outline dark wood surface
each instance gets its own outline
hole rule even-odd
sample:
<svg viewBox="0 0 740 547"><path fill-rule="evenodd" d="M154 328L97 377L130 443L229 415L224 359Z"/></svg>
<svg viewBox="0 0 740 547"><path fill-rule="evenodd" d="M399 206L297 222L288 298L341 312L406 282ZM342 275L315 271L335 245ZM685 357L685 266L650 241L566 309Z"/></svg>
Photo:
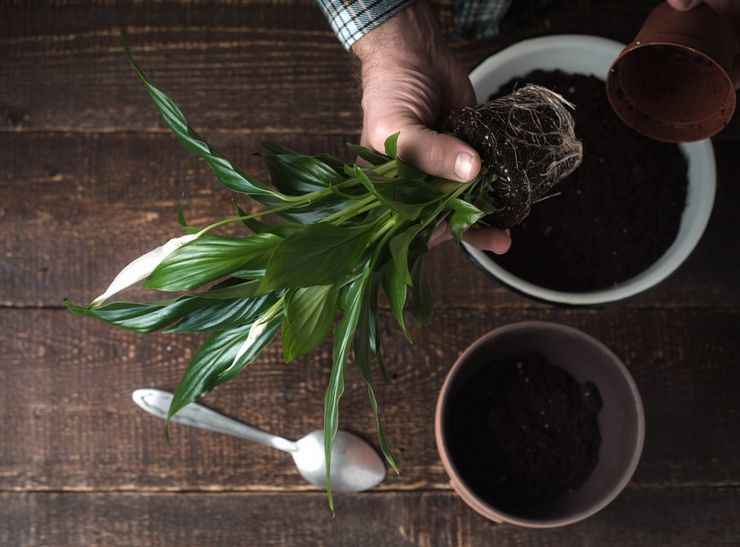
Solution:
<svg viewBox="0 0 740 547"><path fill-rule="evenodd" d="M82 1L34 2L0 0L0 391L0 545L659 545L740 544L740 371L736 337L740 329L740 246L736 243L740 190L740 123L737 118L714 140L719 180L717 203L707 232L693 255L669 280L644 295L600 309L565 309L527 300L487 280L453 245L433 250L428 264L438 308L427 329L413 328L414 346L405 343L386 314L382 319L392 380L378 386L387 435L403 471L370 493L337 496L337 517L333 521L320 491L303 483L287 455L220 435L174 426L171 444L165 441L160 423L132 406L130 392L143 385L172 389L199 340L197 336L135 335L70 315L61 308L64 296L84 302L99 293L124 263L177 232L176 209L182 202L191 221L201 224L230 213L230 197L202 164L181 150L165 129L122 55L118 33L124 27L133 51L156 83L171 94L201 132L251 174L267 174L254 153L265 138L308 152L326 151L348 158L343 143L357 139L361 117L352 63L311 1L87 3ZM433 415L436 396L450 364L471 341L496 326L527 319L543 319L576 326L601 339L625 360L643 396L647 422L646 448L632 483L614 503L593 518L564 529L537 531L490 523L470 510L451 492L434 444ZM330 346L285 366L276 343L236 381L220 388L206 400L211 407L270 431L294 438L320 426ZM501 47L528 36L575 31L629 41L654 1L561 0L537 18L490 42L454 45L470 68ZM374 443L373 419L355 371L349 373L340 424ZM436 3L444 30L452 30L452 0Z"/></svg>

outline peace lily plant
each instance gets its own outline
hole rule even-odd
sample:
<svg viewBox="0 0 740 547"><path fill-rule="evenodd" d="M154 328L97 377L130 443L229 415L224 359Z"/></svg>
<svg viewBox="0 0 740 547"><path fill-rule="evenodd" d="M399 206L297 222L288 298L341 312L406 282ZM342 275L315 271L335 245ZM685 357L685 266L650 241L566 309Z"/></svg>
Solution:
<svg viewBox="0 0 740 547"><path fill-rule="evenodd" d="M330 477L330 450L338 427L339 401L343 393L345 368L351 354L365 384L376 422L379 446L391 468L399 471L382 431L373 383L372 364L386 378L378 322L378 298L381 288L387 296L392 316L408 338L404 309L420 324L430 317L433 305L423 266L428 241L435 227L446 220L454 237L459 240L465 229L513 209L494 189L502 169L495 170L491 159L483 154L484 170L470 183L452 182L425 174L397 158L397 134L387 139L383 153L350 143L351 151L365 161L363 165L348 163L326 154L305 156L271 142L263 143L273 186L266 186L245 173L216 151L192 129L176 103L150 83L126 50L128 58L163 118L183 146L207 162L225 188L260 203L262 210L248 214L236 204L236 214L200 229L189 225L180 210L179 221L185 233L134 260L117 275L106 291L86 306L65 302L70 310L134 332L206 333L210 334L188 365L171 401L168 417L210 392L213 388L236 377L281 332L284 359L287 363L313 350L333 331L333 360L324 400L324 429L327 494L333 511ZM144 280L144 288L181 293L174 298L145 303L107 302L114 294ZM534 87L544 109L569 118L558 95ZM240 237L218 235L217 229L231 223L242 223L249 233ZM269 214L281 218L279 223L268 223L261 219ZM574 168L580 158L580 143L575 162L569 160L567 173ZM572 124L564 135L573 143ZM531 99L522 88L518 101ZM510 174L501 179L511 188ZM573 155L573 145L560 156Z"/></svg>

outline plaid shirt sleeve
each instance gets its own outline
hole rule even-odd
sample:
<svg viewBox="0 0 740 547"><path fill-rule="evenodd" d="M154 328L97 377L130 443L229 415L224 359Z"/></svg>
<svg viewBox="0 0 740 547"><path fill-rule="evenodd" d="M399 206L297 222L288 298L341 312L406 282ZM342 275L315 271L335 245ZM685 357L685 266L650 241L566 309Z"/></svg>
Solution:
<svg viewBox="0 0 740 547"><path fill-rule="evenodd" d="M410 4L413 0L316 0L329 21L334 31L345 49L349 50L354 43L370 31L386 21Z"/></svg>
<svg viewBox="0 0 740 547"><path fill-rule="evenodd" d="M500 29L499 25L511 6L513 0L458 0L455 6L455 12L457 19L457 30L458 36L466 40L474 40L491 38L499 33Z"/></svg>

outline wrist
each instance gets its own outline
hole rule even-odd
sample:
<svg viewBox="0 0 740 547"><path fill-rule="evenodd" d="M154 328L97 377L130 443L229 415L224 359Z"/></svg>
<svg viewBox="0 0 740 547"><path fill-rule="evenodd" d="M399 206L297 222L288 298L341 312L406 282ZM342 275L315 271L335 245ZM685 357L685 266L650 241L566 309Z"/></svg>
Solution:
<svg viewBox="0 0 740 547"><path fill-rule="evenodd" d="M431 8L426 0L416 0L391 18L369 32L361 38L352 46L351 51L356 55L363 65L378 60L396 59L411 62L427 59L434 56L436 52L444 43L435 18Z"/></svg>

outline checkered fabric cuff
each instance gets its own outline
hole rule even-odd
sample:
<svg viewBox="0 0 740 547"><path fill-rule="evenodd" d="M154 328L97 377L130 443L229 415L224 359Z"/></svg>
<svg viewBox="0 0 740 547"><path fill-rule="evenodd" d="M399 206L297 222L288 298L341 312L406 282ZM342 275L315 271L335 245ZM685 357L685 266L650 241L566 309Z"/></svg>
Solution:
<svg viewBox="0 0 740 547"><path fill-rule="evenodd" d="M511 6L513 0L459 0L455 7L458 25L458 34L462 39L471 40L486 39L497 35L500 29L499 24Z"/></svg>
<svg viewBox="0 0 740 547"><path fill-rule="evenodd" d="M334 31L345 49L349 50L354 43L370 31L386 21L410 4L414 0L316 0L329 21Z"/></svg>

